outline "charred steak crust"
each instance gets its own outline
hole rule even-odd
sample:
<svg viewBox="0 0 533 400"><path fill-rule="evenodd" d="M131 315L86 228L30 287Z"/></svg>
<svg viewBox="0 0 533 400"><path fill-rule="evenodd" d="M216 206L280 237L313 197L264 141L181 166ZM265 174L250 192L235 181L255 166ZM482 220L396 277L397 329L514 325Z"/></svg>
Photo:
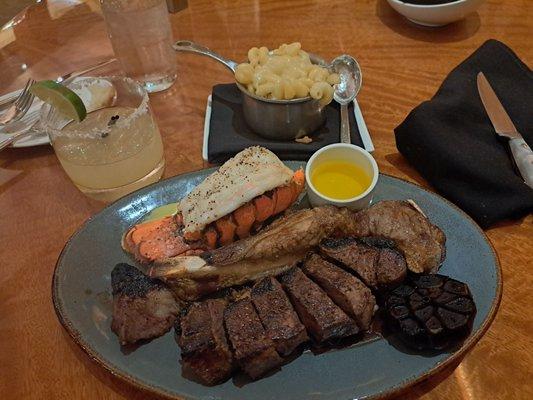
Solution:
<svg viewBox="0 0 533 400"><path fill-rule="evenodd" d="M384 247L379 250L379 255L376 266L376 274L378 285L382 288L392 288L397 286L403 282L407 274L407 265L404 256L394 248Z"/></svg>
<svg viewBox="0 0 533 400"><path fill-rule="evenodd" d="M334 238L325 238L320 241L320 245L323 247L330 249L335 249L340 248L358 241L358 238L354 237L346 236L348 237Z"/></svg>
<svg viewBox="0 0 533 400"><path fill-rule="evenodd" d="M118 336L121 344L131 344L143 339L151 339L163 335L172 327L180 309L172 293L164 284L145 275L135 267L127 264L122 263L116 265L111 274L112 278L113 302L113 316L111 328Z"/></svg>
<svg viewBox="0 0 533 400"><path fill-rule="evenodd" d="M372 289L377 289L378 283L376 269L376 265L379 254L379 250L373 247L361 243L358 238L352 237L339 238L341 239L328 238L320 242L319 248L322 255L340 264L356 274L366 285Z"/></svg>
<svg viewBox="0 0 533 400"><path fill-rule="evenodd" d="M228 338L232 348L234 357L245 373L253 379L256 379L263 375L267 372L280 366L283 361L276 351L274 343L266 334L259 317L254 308L250 299L246 298L230 304L224 311L224 321Z"/></svg>
<svg viewBox="0 0 533 400"><path fill-rule="evenodd" d="M320 245L326 248L333 249L342 248L346 246L354 243L366 245L366 246L381 249L393 249L399 252L399 251L393 240L382 237L368 236L370 237L362 237L346 236L348 237L336 238L326 238L321 241Z"/></svg>
<svg viewBox="0 0 533 400"><path fill-rule="evenodd" d="M185 315L181 318L178 342L180 346L184 369L190 371L208 385L213 385L225 381L230 377L233 370L233 362L232 355L227 342L223 324L223 315L227 302L223 299L209 299L202 302L192 304Z"/></svg>
<svg viewBox="0 0 533 400"><path fill-rule="evenodd" d="M394 241L385 238L377 237L366 237L362 238L354 237L339 238L341 239L329 238L325 239L320 242L320 251L324 256L341 264L357 274L366 285L373 289L381 289L394 287L401 283L405 278L407 273L407 266L404 255L395 247Z"/></svg>
<svg viewBox="0 0 533 400"><path fill-rule="evenodd" d="M257 312L266 331L266 335L274 342L276 349L280 355L285 356L290 354L301 344L307 341L308 337L304 326L300 321L289 300L278 281L272 277L266 277L257 282L253 287L251 291L251 298Z"/></svg>
<svg viewBox="0 0 533 400"><path fill-rule="evenodd" d="M183 318L187 315L191 307L191 306L196 303L192 303L188 302L188 303L183 302L182 306L179 311L174 322L174 328L176 336L179 337L181 334L181 322Z"/></svg>
<svg viewBox="0 0 533 400"><path fill-rule="evenodd" d="M309 332L317 342L321 343L332 340L350 336L357 334L359 330L355 322L331 300L323 290L314 282L304 274L300 268L294 268L280 276L280 280L284 288L287 292L301 320Z"/></svg>
<svg viewBox="0 0 533 400"><path fill-rule="evenodd" d="M144 297L150 290L166 288L167 287L160 280L151 278L142 273L140 270L135 267L125 263L118 263L113 269L111 273L111 279L112 293L113 295L122 294L133 297Z"/></svg>
<svg viewBox="0 0 533 400"><path fill-rule="evenodd" d="M346 271L325 260L318 254L312 253L307 257L302 266L302 270L315 281L342 310L356 321L360 330L367 330L370 325L376 304L376 300L370 289L361 282L358 278Z"/></svg>
<svg viewBox="0 0 533 400"><path fill-rule="evenodd" d="M369 236L371 237L365 237L357 238L356 241L360 243L364 244L370 247L373 247L381 249L392 249L398 251L394 241L393 240L381 237Z"/></svg>

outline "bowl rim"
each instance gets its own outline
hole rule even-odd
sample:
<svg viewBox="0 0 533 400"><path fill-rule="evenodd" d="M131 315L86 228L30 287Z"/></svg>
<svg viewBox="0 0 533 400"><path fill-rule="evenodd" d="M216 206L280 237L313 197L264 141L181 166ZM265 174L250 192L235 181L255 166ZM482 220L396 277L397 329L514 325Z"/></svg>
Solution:
<svg viewBox="0 0 533 400"><path fill-rule="evenodd" d="M269 99L261 97L251 93L240 83L235 80L235 83L241 92L249 97L261 102L276 104L280 104L284 105L291 104L301 103L309 101L319 101L309 96L302 98L297 98L286 100Z"/></svg>
<svg viewBox="0 0 533 400"><path fill-rule="evenodd" d="M342 143L334 143L321 148L314 153L306 163L305 174L306 182L310 190L319 197L331 203L339 204L339 205L351 203L362 199L372 192L376 186L379 178L379 168L375 159L368 151L354 144ZM329 151L335 148L347 148L360 153L368 159L372 167L373 172L372 181L366 190L361 194L348 199L338 199L332 198L323 194L315 188L312 182L310 174L311 168L314 162L319 155L326 151Z"/></svg>
<svg viewBox="0 0 533 400"><path fill-rule="evenodd" d="M475 0L454 0L446 3L436 4L415 4L406 2L399 0L386 0L390 3L392 3L409 8L418 9L432 9L451 8L460 4L467 3Z"/></svg>

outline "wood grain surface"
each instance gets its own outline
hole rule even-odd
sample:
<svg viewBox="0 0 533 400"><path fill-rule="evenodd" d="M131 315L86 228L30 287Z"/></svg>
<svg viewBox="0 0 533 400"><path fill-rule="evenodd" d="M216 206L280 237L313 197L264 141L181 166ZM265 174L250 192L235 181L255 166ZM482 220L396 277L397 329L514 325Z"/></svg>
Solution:
<svg viewBox="0 0 533 400"><path fill-rule="evenodd" d="M533 0L489 0L463 21L438 29L422 28L409 23L389 7L385 0L310 1L256 0L189 0L189 8L171 16L174 36L199 42L237 60L243 59L248 48L256 44L274 47L284 42L302 41L303 47L328 59L345 52L358 58L364 74L364 86L358 98L376 148L375 155L381 171L427 186L396 150L393 131L413 107L432 96L448 72L490 37L506 42L530 66L533 62ZM56 318L51 301L51 279L55 262L65 242L79 225L104 206L84 197L67 178L49 146L26 149L8 149L0 154L0 399L146 399L152 397L121 382L94 364L71 342ZM486 335L456 368L420 385L401 397L405 399L533 399L533 322L532 315L533 219L531 215L519 221L503 223L486 231L501 260L505 285L500 311ZM0 31L0 94L19 87L30 75L36 79L51 78L111 57L112 52L97 1L74 1L56 0L35 4L16 17ZM179 79L171 89L150 97L163 137L167 162L166 177L206 167L201 157L202 135L206 99L213 84L233 80L226 69L215 62L192 55L177 55Z"/></svg>

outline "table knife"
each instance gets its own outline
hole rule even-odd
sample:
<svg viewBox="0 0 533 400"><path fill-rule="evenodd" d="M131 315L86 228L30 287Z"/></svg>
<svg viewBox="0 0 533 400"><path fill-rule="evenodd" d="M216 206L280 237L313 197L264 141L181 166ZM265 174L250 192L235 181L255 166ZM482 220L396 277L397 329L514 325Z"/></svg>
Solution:
<svg viewBox="0 0 533 400"><path fill-rule="evenodd" d="M529 187L533 188L533 151L525 141L514 125L482 71L477 74L477 86L481 100L495 130L498 135L509 139L509 146L517 167L524 181Z"/></svg>

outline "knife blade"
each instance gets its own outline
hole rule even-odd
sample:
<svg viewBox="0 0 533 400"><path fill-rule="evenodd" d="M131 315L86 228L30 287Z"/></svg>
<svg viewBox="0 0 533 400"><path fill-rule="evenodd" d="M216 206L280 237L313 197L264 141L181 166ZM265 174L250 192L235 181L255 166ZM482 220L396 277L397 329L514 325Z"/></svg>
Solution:
<svg viewBox="0 0 533 400"><path fill-rule="evenodd" d="M533 188L533 151L525 141L522 136L518 131L483 73L479 72L477 76L477 85L479 94L483 105L495 130L498 135L509 139L509 146L517 167L524 181L529 187Z"/></svg>

